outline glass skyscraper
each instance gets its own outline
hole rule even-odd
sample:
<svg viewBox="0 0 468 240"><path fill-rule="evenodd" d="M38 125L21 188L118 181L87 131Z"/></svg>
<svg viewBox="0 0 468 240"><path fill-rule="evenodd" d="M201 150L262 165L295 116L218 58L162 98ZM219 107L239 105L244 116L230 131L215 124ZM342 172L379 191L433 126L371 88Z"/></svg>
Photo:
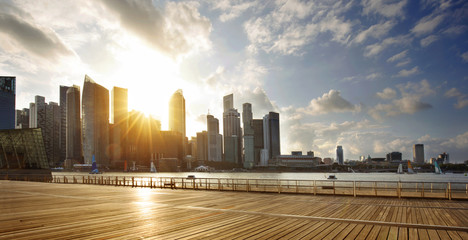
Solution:
<svg viewBox="0 0 468 240"><path fill-rule="evenodd" d="M0 129L15 129L15 110L16 88L16 77L0 76Z"/></svg>

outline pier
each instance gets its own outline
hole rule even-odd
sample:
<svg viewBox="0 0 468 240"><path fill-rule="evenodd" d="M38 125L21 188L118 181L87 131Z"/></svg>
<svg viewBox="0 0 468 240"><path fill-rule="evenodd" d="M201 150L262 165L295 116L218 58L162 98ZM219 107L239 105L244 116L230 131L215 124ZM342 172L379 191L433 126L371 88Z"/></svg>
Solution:
<svg viewBox="0 0 468 240"><path fill-rule="evenodd" d="M371 197L359 197L331 195L260 193L225 191L198 191L182 189L139 187L117 187L113 185L66 184L0 180L0 239L106 239L110 238L131 239L151 238L156 239L304 239L468 239L468 201L438 199Z"/></svg>

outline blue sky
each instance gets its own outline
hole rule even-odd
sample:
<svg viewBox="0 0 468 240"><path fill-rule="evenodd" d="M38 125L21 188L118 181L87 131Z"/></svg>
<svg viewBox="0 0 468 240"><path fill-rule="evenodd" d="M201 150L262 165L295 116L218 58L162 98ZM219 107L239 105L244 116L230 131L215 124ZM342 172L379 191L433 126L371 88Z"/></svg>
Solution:
<svg viewBox="0 0 468 240"><path fill-rule="evenodd" d="M448 151L452 162L468 160L468 2L442 0L400 1L369 0L355 1L142 1L0 1L0 75L17 75L17 108L27 107L36 95L44 95L47 101L58 101L59 85L82 85L85 73L110 90L113 86L128 87L130 108L154 115L161 120L163 128L167 128L167 104L171 94L178 89L183 89L187 107L187 133L190 138L198 131L206 130L206 115L208 111L222 120L222 96L234 93L235 106L241 111L243 102L252 102L254 117L260 118L269 111L280 112L282 154L295 150L313 151L320 157L335 157L336 145L343 145L345 159L358 159L360 155L380 157L391 151L401 151L405 159L412 159L412 144L424 143L426 159Z"/></svg>

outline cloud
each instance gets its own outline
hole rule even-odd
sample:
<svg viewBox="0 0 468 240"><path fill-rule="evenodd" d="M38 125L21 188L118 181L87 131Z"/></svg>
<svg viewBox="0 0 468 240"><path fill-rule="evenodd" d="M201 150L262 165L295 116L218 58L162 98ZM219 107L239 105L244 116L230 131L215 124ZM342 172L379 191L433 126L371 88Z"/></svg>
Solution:
<svg viewBox="0 0 468 240"><path fill-rule="evenodd" d="M371 108L368 112L368 114L377 120L384 120L385 117L392 117L404 114L414 114L417 112L432 108L431 104L423 102L422 99L423 97L428 96L435 94L435 92L432 88L430 84L427 80L423 80L417 83L409 82L405 84L401 84L397 85L401 96L400 98L395 99L396 95L396 91L390 88L385 88L382 92L378 92L376 95L381 98L387 100L394 99L389 103L380 103Z"/></svg>
<svg viewBox="0 0 468 240"><path fill-rule="evenodd" d="M456 98L457 100L458 101L454 104L455 108L460 109L464 108L468 106L468 95L462 94L459 90L455 88L451 88L451 89L445 92L444 96L450 98Z"/></svg>
<svg viewBox="0 0 468 240"><path fill-rule="evenodd" d="M389 1L381 0L363 0L361 4L363 5L363 15L378 14L389 18L398 17L404 17L404 13L403 8L406 6L407 2L406 0L400 1L395 2L397 3L386 3Z"/></svg>
<svg viewBox="0 0 468 240"><path fill-rule="evenodd" d="M375 56L387 48L394 45L405 45L410 43L412 39L409 35L398 35L400 36L391 37L384 39L382 42L369 45L365 47L365 49L364 56L369 57Z"/></svg>
<svg viewBox="0 0 468 240"><path fill-rule="evenodd" d="M431 35L427 37L423 39L422 38L420 42L422 47L426 47L428 46L439 39L436 35Z"/></svg>
<svg viewBox="0 0 468 240"><path fill-rule="evenodd" d="M101 0L105 7L115 14L118 18L121 25L127 30L135 34L158 50L174 58L196 51L208 49L212 46L209 38L212 28L211 23L208 18L201 16L196 7L196 4L188 3L180 3L168 2L163 11L155 7L151 1L147 0L138 1L128 0L117 1L107 0Z"/></svg>
<svg viewBox="0 0 468 240"><path fill-rule="evenodd" d="M2 2L0 5L0 35L5 37L8 43L3 42L2 47L4 50L12 52L19 51L23 51L46 60L53 62L57 61L61 57L73 56L74 52L65 44L53 30L36 24L29 14L12 5Z"/></svg>
<svg viewBox="0 0 468 240"><path fill-rule="evenodd" d="M444 15L438 15L434 16L433 14L430 15L425 17L418 21L418 22L411 30L412 33L418 36L429 33L433 32L435 28L441 24L445 17Z"/></svg>
<svg viewBox="0 0 468 240"><path fill-rule="evenodd" d="M359 112L362 108L358 105L354 105L342 97L340 91L332 89L328 93L324 93L322 96L312 100L306 108L301 108L297 111L310 115L318 115L330 113L335 112Z"/></svg>
<svg viewBox="0 0 468 240"><path fill-rule="evenodd" d="M257 87L252 90L250 89L236 89L234 92L235 97L239 100L236 100L236 104L240 110L242 109L241 105L244 103L251 103L254 114L254 117L261 117L271 111L278 111L279 109L275 105L269 98L266 93L264 89L260 87Z"/></svg>
<svg viewBox="0 0 468 240"><path fill-rule="evenodd" d="M384 99L391 99L395 98L397 93L396 92L396 91L391 88L386 88L381 92L377 92L377 94L376 94L379 98Z"/></svg>
<svg viewBox="0 0 468 240"><path fill-rule="evenodd" d="M260 50L270 53L277 53L285 55L301 55L305 52L301 49L306 45L312 43L321 33L332 41L344 44L348 43L352 32L353 22L347 21L340 14L351 6L342 2L335 3L323 2L318 3L313 1L302 2L300 1L276 1L273 9L263 16L250 19L244 23L244 30L250 42L248 49L251 53L256 53Z"/></svg>
<svg viewBox="0 0 468 240"><path fill-rule="evenodd" d="M353 42L357 43L361 43L365 41L367 38L372 37L377 39L382 37L388 34L388 32L392 29L395 24L395 22L391 21L387 21L383 23L379 23L371 26L367 29L359 33L353 40Z"/></svg>
<svg viewBox="0 0 468 240"><path fill-rule="evenodd" d="M420 72L418 67L417 66L413 67L414 68L408 70L404 69L398 72L398 74L394 77L407 77L413 75L414 75Z"/></svg>
<svg viewBox="0 0 468 240"><path fill-rule="evenodd" d="M397 54L396 54L388 59L387 58L387 62L394 62L402 59L405 58L408 52L408 50L405 50L401 52Z"/></svg>
<svg viewBox="0 0 468 240"><path fill-rule="evenodd" d="M461 55L462 58L464 62L468 62L468 51L462 54Z"/></svg>
<svg viewBox="0 0 468 240"><path fill-rule="evenodd" d="M253 2L243 1L239 1L221 0L223 1L219 1L213 2L213 9L218 10L222 10L223 12L219 17L220 21L225 22L232 20L238 17L242 14L247 10L257 5L259 3Z"/></svg>
<svg viewBox="0 0 468 240"><path fill-rule="evenodd" d="M219 83L222 78L223 74L225 70L224 67L220 66L218 66L215 72L211 74L206 78L204 80L205 83L212 87L216 87L217 83L218 85Z"/></svg>

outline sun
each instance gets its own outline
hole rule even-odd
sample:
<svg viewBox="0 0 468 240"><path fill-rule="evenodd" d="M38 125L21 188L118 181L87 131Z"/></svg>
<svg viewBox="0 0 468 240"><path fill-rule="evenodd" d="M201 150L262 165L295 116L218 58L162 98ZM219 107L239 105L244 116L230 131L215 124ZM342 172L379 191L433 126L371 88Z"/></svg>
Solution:
<svg viewBox="0 0 468 240"><path fill-rule="evenodd" d="M160 120L163 129L167 128L168 110L168 106L171 95L178 89L183 87L183 82L180 76L178 63L172 59L142 44L133 44L131 48L125 51L120 52L117 56L120 63L121 68L115 71L114 77L128 89L128 107L129 111L134 110L140 111L147 115L151 115Z"/></svg>

